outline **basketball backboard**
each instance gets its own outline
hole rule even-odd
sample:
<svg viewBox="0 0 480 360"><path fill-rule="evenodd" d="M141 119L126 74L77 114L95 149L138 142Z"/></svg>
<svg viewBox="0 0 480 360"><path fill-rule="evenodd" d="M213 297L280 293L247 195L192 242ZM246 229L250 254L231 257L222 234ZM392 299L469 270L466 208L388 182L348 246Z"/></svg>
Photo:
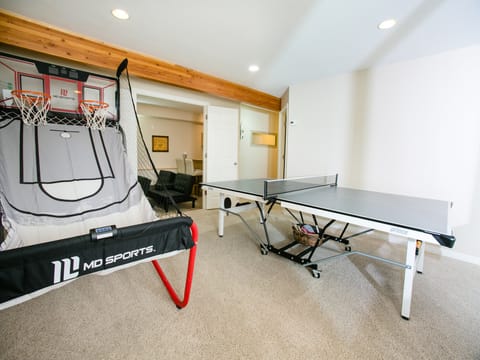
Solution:
<svg viewBox="0 0 480 360"><path fill-rule="evenodd" d="M118 120L117 93L117 79L62 66L0 53L0 107L12 109L18 108L11 96L11 90L27 90L41 92L51 97L50 115L61 115L67 118L82 118L83 116L80 104L81 100L88 100L108 103L106 120Z"/></svg>

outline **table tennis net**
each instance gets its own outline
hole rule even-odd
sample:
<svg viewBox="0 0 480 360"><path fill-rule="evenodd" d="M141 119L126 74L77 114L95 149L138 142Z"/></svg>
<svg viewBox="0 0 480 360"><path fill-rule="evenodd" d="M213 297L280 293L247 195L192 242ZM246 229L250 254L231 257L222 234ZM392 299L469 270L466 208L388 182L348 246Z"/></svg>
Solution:
<svg viewBox="0 0 480 360"><path fill-rule="evenodd" d="M336 174L334 175L323 176L315 177L307 177L286 179L268 180L264 181L264 198L267 199L275 198L278 195L288 193L320 187L329 186L337 186L338 175Z"/></svg>

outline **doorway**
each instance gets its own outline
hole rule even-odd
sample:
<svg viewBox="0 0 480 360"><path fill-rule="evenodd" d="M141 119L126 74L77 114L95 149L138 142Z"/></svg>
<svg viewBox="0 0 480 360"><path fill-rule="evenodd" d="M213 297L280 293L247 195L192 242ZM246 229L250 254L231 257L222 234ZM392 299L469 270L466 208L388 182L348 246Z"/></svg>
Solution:
<svg viewBox="0 0 480 360"><path fill-rule="evenodd" d="M278 170L278 149L282 147L280 141L281 138L278 129L278 115L270 111L244 105L242 105L240 109L239 164L239 178L268 178L272 179L277 178Z"/></svg>
<svg viewBox="0 0 480 360"><path fill-rule="evenodd" d="M205 175L207 168L206 154L207 138L207 132L205 124L205 118L208 112L209 102L169 94L165 94L149 90L138 90L133 93L136 100L136 104L139 109L139 122L148 122L144 118L150 118L149 122L154 121L158 124L164 122L183 121L183 126L192 126L197 129L193 131L186 142L185 137L181 138L180 143L169 137L169 153L152 152L154 159L155 165L157 169L176 169L175 159L185 153L187 157L197 160L197 164L201 164L201 169ZM132 164L137 162L137 142L133 140L137 131L136 126L133 121L129 121L128 124L121 125L128 128L125 132L127 133L127 144L129 160ZM148 125L141 124L144 137L148 147L151 151L151 139L152 135L168 136L170 135L163 133L165 127L154 127L151 123ZM273 167L276 175L277 164L278 155L273 162ZM189 114L186 118L178 119L178 113ZM185 143L191 143L193 147L184 148ZM176 112L176 115L166 115L166 111L172 113ZM234 136L239 139L239 128ZM264 110L252 108L255 111L264 112ZM268 115L276 117L278 122L278 114ZM157 114L160 108L163 113L161 115ZM255 130L262 129L262 127L255 126ZM277 148L284 146L277 142ZM205 201L202 201L202 207L205 208ZM276 139L281 140L281 135ZM244 107L239 105L237 109ZM271 126L267 131L271 131Z"/></svg>
<svg viewBox="0 0 480 360"><path fill-rule="evenodd" d="M192 194L197 198L196 208L203 208L202 193L199 189L199 185L202 180L203 166L203 132L204 106L143 95L137 95L136 107L141 131L137 131L137 174L151 179L153 185L156 181L156 175L152 168L152 162L158 174L161 170L177 173L186 173L193 176L195 180ZM178 168L178 163L184 164L183 168ZM189 163L193 166L184 166Z"/></svg>
<svg viewBox="0 0 480 360"><path fill-rule="evenodd" d="M196 105L170 101L142 96L137 97L137 110L143 135L153 161L157 169L176 171L177 169L176 159L193 159L199 170L203 170L203 107ZM162 140L163 148L152 148L152 136Z"/></svg>

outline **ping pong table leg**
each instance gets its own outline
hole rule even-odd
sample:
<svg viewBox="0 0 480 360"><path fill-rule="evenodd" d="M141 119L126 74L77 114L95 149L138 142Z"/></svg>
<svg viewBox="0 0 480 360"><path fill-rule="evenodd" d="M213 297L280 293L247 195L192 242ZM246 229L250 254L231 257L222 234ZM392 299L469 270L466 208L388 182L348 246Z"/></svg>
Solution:
<svg viewBox="0 0 480 360"><path fill-rule="evenodd" d="M421 244L419 248L418 249L418 253L416 267L416 272L421 274L422 272L423 274L424 252L425 254L425 242L421 242Z"/></svg>
<svg viewBox="0 0 480 360"><path fill-rule="evenodd" d="M415 261L416 243L415 239L408 238L407 243L406 259L405 268L404 278L403 295L401 315L404 319L408 320L410 316L410 310L412 297L413 287L413 283L415 272Z"/></svg>
<svg viewBox="0 0 480 360"><path fill-rule="evenodd" d="M224 209L225 195L224 193L220 193L219 199L220 203L219 202L219 206L218 229L218 235L221 237L223 237L224 233L224 220L226 212L221 209Z"/></svg>

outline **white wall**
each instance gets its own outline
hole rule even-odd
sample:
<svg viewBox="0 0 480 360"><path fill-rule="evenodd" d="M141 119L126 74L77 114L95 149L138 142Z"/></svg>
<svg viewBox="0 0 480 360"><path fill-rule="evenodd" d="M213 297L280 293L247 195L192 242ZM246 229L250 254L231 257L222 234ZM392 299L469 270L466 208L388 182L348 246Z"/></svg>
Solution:
<svg viewBox="0 0 480 360"><path fill-rule="evenodd" d="M151 155L153 161L157 169L172 169L176 170L176 158L182 158L183 153L186 153L188 158L195 159L202 159L202 153L201 140L203 125L201 124L169 119L155 118L147 116L141 116L140 122L145 141ZM152 135L169 136L169 152L152 152Z"/></svg>
<svg viewBox="0 0 480 360"><path fill-rule="evenodd" d="M390 192L453 201L454 205L451 212L451 224L457 239L454 251L473 258L475 262L480 263L480 243L479 239L480 221L480 139L480 44L432 56L292 86L289 91L289 119L296 124L288 127L287 177L338 172L340 185L379 191Z"/></svg>
<svg viewBox="0 0 480 360"><path fill-rule="evenodd" d="M277 150L278 144L274 147L262 145L256 145L252 144L252 132L258 132L273 133L277 135L278 127L278 116L270 112L242 105L240 113L240 123L239 156L239 178L243 179L250 178L276 178L277 172Z"/></svg>

